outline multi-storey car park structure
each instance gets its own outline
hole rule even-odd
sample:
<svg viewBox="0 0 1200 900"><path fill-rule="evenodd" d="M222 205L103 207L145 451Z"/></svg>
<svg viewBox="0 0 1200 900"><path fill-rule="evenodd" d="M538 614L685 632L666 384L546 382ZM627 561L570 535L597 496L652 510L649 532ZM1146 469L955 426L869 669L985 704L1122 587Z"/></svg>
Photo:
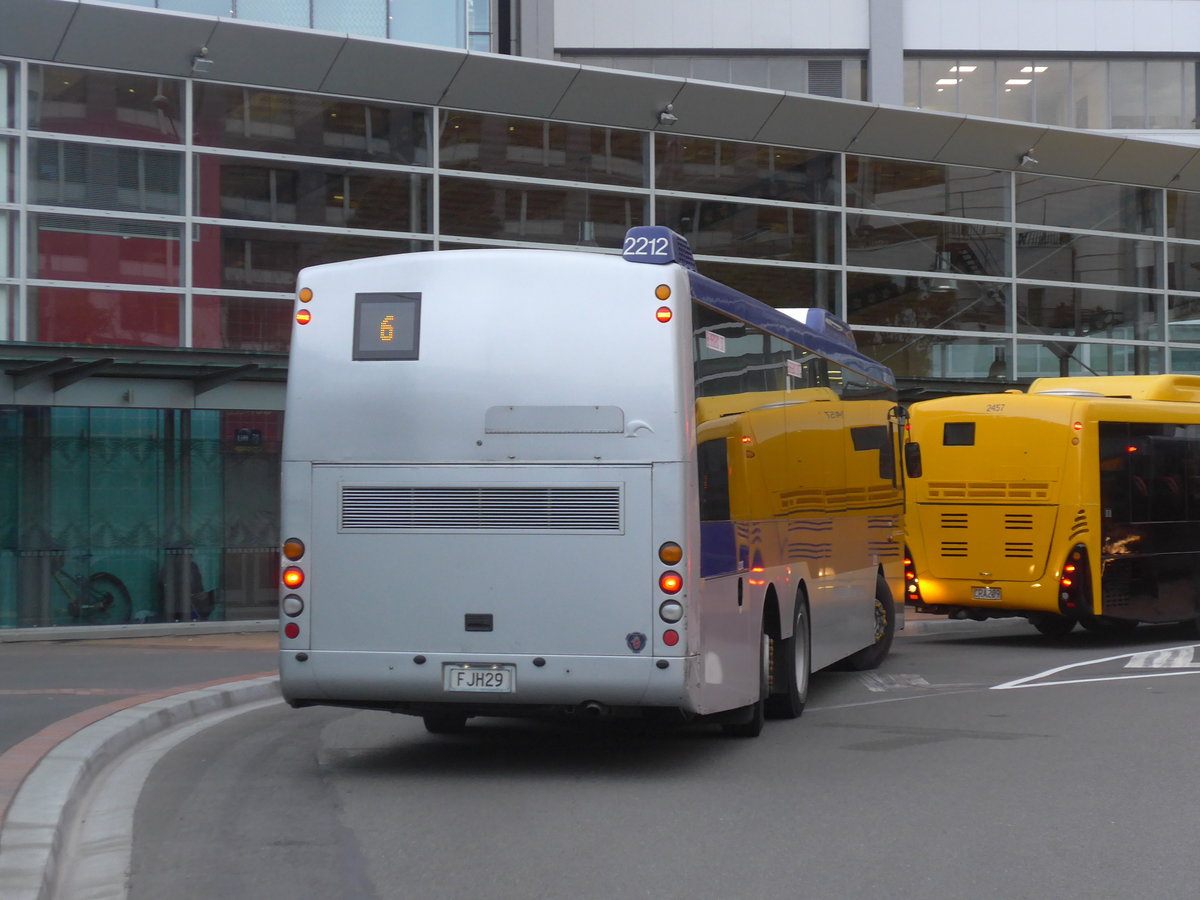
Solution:
<svg viewBox="0 0 1200 900"><path fill-rule="evenodd" d="M618 248L628 226L662 223L689 237L702 272L779 307L823 307L851 322L864 352L891 367L908 390L948 392L1024 383L1039 375L1193 373L1200 365L1200 154L1182 133L1195 127L1195 64L1182 56L1200 4L1147 0L1024 2L625 2L361 3L268 3L161 0L136 7L72 0L6 0L0 53L0 510L0 628L274 616L278 537L278 453L293 284L302 266L365 256L466 246ZM400 43L405 36L457 46Z"/></svg>

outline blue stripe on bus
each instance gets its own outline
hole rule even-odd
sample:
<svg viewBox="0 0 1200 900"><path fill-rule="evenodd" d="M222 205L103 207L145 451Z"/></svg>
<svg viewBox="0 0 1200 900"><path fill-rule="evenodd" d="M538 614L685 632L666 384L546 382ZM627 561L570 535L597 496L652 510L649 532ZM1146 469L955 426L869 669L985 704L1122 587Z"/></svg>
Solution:
<svg viewBox="0 0 1200 900"><path fill-rule="evenodd" d="M700 574L702 578L739 572L734 523L730 521L700 522Z"/></svg>
<svg viewBox="0 0 1200 900"><path fill-rule="evenodd" d="M849 348L837 339L818 333L801 322L753 298L698 273L689 271L691 291L696 301L792 343L799 345L846 368L890 387L895 387L895 379L891 370L877 362Z"/></svg>

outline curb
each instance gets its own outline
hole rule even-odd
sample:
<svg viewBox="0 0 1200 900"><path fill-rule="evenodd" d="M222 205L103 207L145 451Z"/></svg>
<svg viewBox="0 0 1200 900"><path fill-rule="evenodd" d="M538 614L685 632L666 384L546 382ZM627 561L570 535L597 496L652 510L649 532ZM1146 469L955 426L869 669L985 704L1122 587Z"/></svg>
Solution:
<svg viewBox="0 0 1200 900"><path fill-rule="evenodd" d="M1024 617L990 618L982 621L967 619L951 619L947 618L914 620L910 613L906 620L903 628L896 632L897 636L913 636L922 634L954 632L984 631L1009 626L1032 627Z"/></svg>
<svg viewBox="0 0 1200 900"><path fill-rule="evenodd" d="M210 635L253 632L275 632L279 627L278 619L217 622L190 622L114 625L76 626L52 626L32 628L0 629L0 643L30 641L41 641L45 642L99 639Z"/></svg>
<svg viewBox="0 0 1200 900"><path fill-rule="evenodd" d="M83 729L53 748L26 777L13 799L0 830L0 884L4 885L4 900L38 900L55 896L65 831L74 818L82 800L102 770L135 744L177 725L206 715L261 700L279 698L278 676L273 675L194 690L143 703L115 713Z"/></svg>

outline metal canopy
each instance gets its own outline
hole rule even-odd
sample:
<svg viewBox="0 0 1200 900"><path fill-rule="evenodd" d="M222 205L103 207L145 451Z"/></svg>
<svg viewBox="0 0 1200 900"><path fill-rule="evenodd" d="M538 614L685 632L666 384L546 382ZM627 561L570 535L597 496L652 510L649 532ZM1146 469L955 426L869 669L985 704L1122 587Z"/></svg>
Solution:
<svg viewBox="0 0 1200 900"><path fill-rule="evenodd" d="M934 158L937 162L981 166L992 168L1012 168L1029 149L1034 147L1046 130L1045 126L1017 124L986 119L964 118L943 147Z"/></svg>
<svg viewBox="0 0 1200 900"><path fill-rule="evenodd" d="M659 115L668 105L674 103L684 83L683 79L582 66L560 99L552 114L552 118L570 121L581 121L609 126L651 130L659 124Z"/></svg>
<svg viewBox="0 0 1200 900"><path fill-rule="evenodd" d="M88 377L150 378L154 379L171 378L194 382L197 394L236 380L283 383L286 379L287 354L274 353L180 349L101 347L91 348L81 345L0 342L0 371L13 378L13 385L17 390L47 379L55 392Z"/></svg>
<svg viewBox="0 0 1200 900"><path fill-rule="evenodd" d="M440 100L442 105L463 109L503 113L514 115L548 118L579 71L579 65L550 62L543 62L496 54L470 52Z"/></svg>
<svg viewBox="0 0 1200 900"><path fill-rule="evenodd" d="M856 153L920 160L934 160L966 118L951 114L879 106L846 149Z"/></svg>
<svg viewBox="0 0 1200 900"><path fill-rule="evenodd" d="M875 107L868 104L838 99L820 98L808 95L785 94L779 103L752 139L758 142L800 146L824 150L841 150L846 148L861 131L875 111Z"/></svg>
<svg viewBox="0 0 1200 900"><path fill-rule="evenodd" d="M89 0L5 0L0 52L19 57L175 76L191 76L193 58L206 45L213 65L202 77L217 81L546 118L677 133L1001 169L1021 169L1021 155L1032 147L1036 161L1023 169L1032 173L1200 190L1200 148L1144 139L956 115L629 72L612 72L570 64L411 44L159 10L114 6ZM676 122L659 123L658 115L671 102Z"/></svg>
<svg viewBox="0 0 1200 900"><path fill-rule="evenodd" d="M678 118L678 122L660 126L660 130L668 130L711 137L746 140L759 132L784 97L783 92L764 90L747 91L737 86L687 79L675 100L673 112Z"/></svg>
<svg viewBox="0 0 1200 900"><path fill-rule="evenodd" d="M396 43L382 40L356 39L346 41L321 83L320 90L329 93L373 98L392 99L404 97L408 102L425 105L437 104L467 57L466 51L408 45L403 54L396 54Z"/></svg>
<svg viewBox="0 0 1200 900"><path fill-rule="evenodd" d="M145 16L141 9L86 3L59 3L54 6L77 7L54 58L59 62L102 67L117 67L113 60L120 60L120 67L177 76L191 75L193 60L209 42L218 22L215 18L182 14L170 18Z"/></svg>

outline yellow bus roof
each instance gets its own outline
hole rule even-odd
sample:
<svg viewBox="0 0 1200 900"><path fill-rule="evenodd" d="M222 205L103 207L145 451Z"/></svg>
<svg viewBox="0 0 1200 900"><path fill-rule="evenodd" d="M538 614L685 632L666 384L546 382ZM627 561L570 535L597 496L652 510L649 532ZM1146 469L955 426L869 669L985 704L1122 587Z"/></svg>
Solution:
<svg viewBox="0 0 1200 900"><path fill-rule="evenodd" d="M1130 398L1141 400L1187 402L1200 402L1200 375L1165 374L1161 375L1127 376L1088 376L1040 378L1032 382L1028 390L1029 394L1057 393L1082 395L1093 394L1104 397Z"/></svg>

